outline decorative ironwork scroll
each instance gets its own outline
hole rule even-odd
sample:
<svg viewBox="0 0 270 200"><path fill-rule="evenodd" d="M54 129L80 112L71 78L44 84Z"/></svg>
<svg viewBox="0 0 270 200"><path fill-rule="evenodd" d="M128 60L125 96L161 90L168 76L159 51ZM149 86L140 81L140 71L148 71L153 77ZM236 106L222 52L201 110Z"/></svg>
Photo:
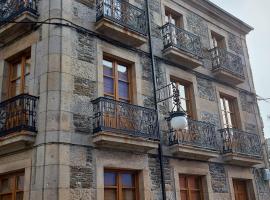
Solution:
<svg viewBox="0 0 270 200"><path fill-rule="evenodd" d="M227 50L216 47L210 50L212 59L212 64L213 70L220 69L222 69L234 75L244 79L245 77L243 69L242 59L239 56L229 52Z"/></svg>
<svg viewBox="0 0 270 200"><path fill-rule="evenodd" d="M24 94L22 94L10 99L0 103L0 136L4 136L12 132L15 132L24 130L34 132L36 132L36 120L37 99L39 98L30 95Z"/></svg>
<svg viewBox="0 0 270 200"><path fill-rule="evenodd" d="M146 26L147 25L146 18L146 12L143 10L131 4L124 0L97 0L97 5L96 10L97 8L96 18L98 22L101 18L106 18L132 30L142 34L146 35L147 31Z"/></svg>
<svg viewBox="0 0 270 200"><path fill-rule="evenodd" d="M155 110L150 109L143 107L122 102L116 101L115 100L103 97L101 97L91 102L93 103L94 120L93 118L93 132L96 133L102 131L112 131L112 132L124 134L132 136L141 137L148 139L158 140L159 136L157 130L157 114Z"/></svg>
<svg viewBox="0 0 270 200"><path fill-rule="evenodd" d="M180 144L188 145L201 148L213 150L219 150L218 145L218 143L216 133L215 125L206 122L191 120L193 119L188 119L188 126L186 129L178 130L173 130L170 132L169 139L169 145Z"/></svg>
<svg viewBox="0 0 270 200"><path fill-rule="evenodd" d="M165 49L169 47L175 47L181 50L189 53L200 58L202 57L202 53L200 37L189 32L174 25L170 23L168 23L163 26L162 27L163 40L164 46Z"/></svg>
<svg viewBox="0 0 270 200"><path fill-rule="evenodd" d="M37 15L37 0L0 0L0 26L8 22L6 21L11 21L15 18L22 13L27 11L35 15Z"/></svg>
<svg viewBox="0 0 270 200"><path fill-rule="evenodd" d="M225 128L227 129L223 129L219 130L221 133L223 141L223 153L236 153L249 156L261 158L262 154L262 147L260 139L260 135L251 133L244 132L240 130L229 128Z"/></svg>

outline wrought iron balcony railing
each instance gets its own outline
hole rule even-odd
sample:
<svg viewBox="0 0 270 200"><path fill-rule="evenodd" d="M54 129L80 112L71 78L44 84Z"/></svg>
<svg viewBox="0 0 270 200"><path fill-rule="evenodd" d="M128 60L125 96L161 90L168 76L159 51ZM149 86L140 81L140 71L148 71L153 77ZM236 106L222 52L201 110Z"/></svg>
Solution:
<svg viewBox="0 0 270 200"><path fill-rule="evenodd" d="M23 94L7 100L0 103L0 137L6 135L10 133L24 130L26 131L35 132L37 131L36 126L36 118L37 100L38 98L27 94Z"/></svg>
<svg viewBox="0 0 270 200"><path fill-rule="evenodd" d="M97 0L97 7L96 20L98 21L103 18L106 18L112 21L139 33L142 34L146 35L147 31L146 26L146 12L143 10L131 4L124 0Z"/></svg>
<svg viewBox="0 0 270 200"><path fill-rule="evenodd" d="M162 31L164 47L165 49L169 47L175 47L181 50L189 53L200 58L202 57L202 53L200 37L197 36L193 34L170 23L168 23L163 26L162 27Z"/></svg>
<svg viewBox="0 0 270 200"><path fill-rule="evenodd" d="M191 120L193 119L188 119L188 126L186 129L180 130L172 130L169 136L169 145L171 146L177 144L188 145L192 146L206 149L211 150L215 150L215 151L219 150L218 145L218 141L217 141L215 125L206 122Z"/></svg>
<svg viewBox="0 0 270 200"><path fill-rule="evenodd" d="M244 155L249 156L261 158L262 154L262 148L260 139L259 135L250 133L244 132L240 130L229 128L225 128L227 129L223 129L219 130L221 133L223 141L223 153L235 153Z"/></svg>
<svg viewBox="0 0 270 200"><path fill-rule="evenodd" d="M239 56L229 52L227 50L216 47L210 50L211 53L212 63L213 70L220 69L222 69L230 73L243 79L245 78L241 56L240 58Z"/></svg>
<svg viewBox="0 0 270 200"><path fill-rule="evenodd" d="M37 15L37 0L1 0L0 3L0 26L8 22L6 21L11 21L18 16L24 12L29 12L35 15Z"/></svg>
<svg viewBox="0 0 270 200"><path fill-rule="evenodd" d="M94 120L93 125L93 132L97 133L101 131L106 131L113 132L117 134L125 134L131 136L141 137L147 139L158 140L159 136L157 132L157 114L155 110L150 109L143 107L113 100L105 97L101 97L91 102L93 103Z"/></svg>

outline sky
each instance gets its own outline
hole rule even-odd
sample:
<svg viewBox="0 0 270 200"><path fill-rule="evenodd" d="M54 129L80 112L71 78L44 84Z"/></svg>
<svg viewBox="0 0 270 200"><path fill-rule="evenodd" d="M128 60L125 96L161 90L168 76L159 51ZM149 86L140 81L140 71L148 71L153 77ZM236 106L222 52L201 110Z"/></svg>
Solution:
<svg viewBox="0 0 270 200"><path fill-rule="evenodd" d="M255 85L257 95L258 95L264 98L270 98L270 0L210 0L212 2L240 19L255 28L254 30L248 34L247 39L247 43L249 51L249 54ZM259 101L260 110L264 123L264 132L266 138L270 138L270 119L267 119L267 116L270 115L270 99L269 102Z"/></svg>

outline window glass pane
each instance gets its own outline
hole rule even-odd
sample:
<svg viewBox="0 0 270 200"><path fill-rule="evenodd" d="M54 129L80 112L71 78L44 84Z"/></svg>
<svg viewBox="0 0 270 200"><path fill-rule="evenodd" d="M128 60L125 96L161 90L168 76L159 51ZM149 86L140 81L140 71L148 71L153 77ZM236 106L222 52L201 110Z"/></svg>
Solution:
<svg viewBox="0 0 270 200"><path fill-rule="evenodd" d="M0 193L7 193L11 192L12 183L11 182L12 179L8 178L3 179L1 180L1 184Z"/></svg>
<svg viewBox="0 0 270 200"><path fill-rule="evenodd" d="M19 190L23 190L24 188L24 176L22 175L23 176L18 176L16 179L16 189Z"/></svg>
<svg viewBox="0 0 270 200"><path fill-rule="evenodd" d="M200 192L198 191L192 191L191 194L191 199L194 200L201 200Z"/></svg>
<svg viewBox="0 0 270 200"><path fill-rule="evenodd" d="M29 74L25 76L25 80L24 93L29 93L29 85L30 79L30 75Z"/></svg>
<svg viewBox="0 0 270 200"><path fill-rule="evenodd" d="M103 61L103 71L104 75L111 76L113 76L113 66L112 62L104 60Z"/></svg>
<svg viewBox="0 0 270 200"><path fill-rule="evenodd" d="M180 177L180 181L179 179L180 183L180 187L181 189L186 188L186 181L185 177L181 176Z"/></svg>
<svg viewBox="0 0 270 200"><path fill-rule="evenodd" d="M23 200L23 194L25 193L21 192L17 192L16 195L16 200Z"/></svg>
<svg viewBox="0 0 270 200"><path fill-rule="evenodd" d="M121 180L123 187L133 187L133 175L131 174L121 174Z"/></svg>
<svg viewBox="0 0 270 200"><path fill-rule="evenodd" d="M187 111L187 107L186 100L182 99L180 100L181 104L181 108L182 107L184 111Z"/></svg>
<svg viewBox="0 0 270 200"><path fill-rule="evenodd" d="M231 129L232 127L232 119L230 114L229 113L227 114L228 120L228 125Z"/></svg>
<svg viewBox="0 0 270 200"><path fill-rule="evenodd" d="M29 74L30 73L31 63L31 59L30 58L26 60L25 67L25 74Z"/></svg>
<svg viewBox="0 0 270 200"><path fill-rule="evenodd" d="M21 77L21 63L16 63L18 64L13 65L12 74L12 79L17 79L15 78Z"/></svg>
<svg viewBox="0 0 270 200"><path fill-rule="evenodd" d="M104 178L104 185L107 186L115 186L116 184L116 173L106 172L105 171Z"/></svg>
<svg viewBox="0 0 270 200"><path fill-rule="evenodd" d="M230 111L229 101L226 99L225 100L225 107L226 111Z"/></svg>
<svg viewBox="0 0 270 200"><path fill-rule="evenodd" d="M12 200L12 195L10 193L9 195L5 195L1 196L1 200Z"/></svg>
<svg viewBox="0 0 270 200"><path fill-rule="evenodd" d="M187 191L181 191L180 195L181 193L181 200L188 200L188 198Z"/></svg>
<svg viewBox="0 0 270 200"><path fill-rule="evenodd" d="M129 81L128 80L128 71L127 67L122 65L118 65L118 72L119 80Z"/></svg>
<svg viewBox="0 0 270 200"><path fill-rule="evenodd" d="M113 79L108 77L104 77L104 93L111 94L113 95L114 93L114 84Z"/></svg>
<svg viewBox="0 0 270 200"><path fill-rule="evenodd" d="M135 194L134 190L130 189L123 189L123 200L135 200Z"/></svg>
<svg viewBox="0 0 270 200"><path fill-rule="evenodd" d="M181 99L182 98L186 98L185 91L185 86L181 85L178 86L178 87Z"/></svg>
<svg viewBox="0 0 270 200"><path fill-rule="evenodd" d="M220 99L221 109L224 110L224 107L223 98Z"/></svg>
<svg viewBox="0 0 270 200"><path fill-rule="evenodd" d="M116 200L116 190L114 189L105 189L104 194L104 200Z"/></svg>
<svg viewBox="0 0 270 200"><path fill-rule="evenodd" d="M200 187L199 183L200 185L200 178L198 177L192 176L190 177L189 178L189 187L192 189L199 189Z"/></svg>
<svg viewBox="0 0 270 200"><path fill-rule="evenodd" d="M119 81L118 88L119 86L118 90L119 96L120 97L127 99L129 98L129 84L125 82Z"/></svg>
<svg viewBox="0 0 270 200"><path fill-rule="evenodd" d="M21 80L19 78L17 81L16 79L15 86L15 95L19 95L20 93Z"/></svg>

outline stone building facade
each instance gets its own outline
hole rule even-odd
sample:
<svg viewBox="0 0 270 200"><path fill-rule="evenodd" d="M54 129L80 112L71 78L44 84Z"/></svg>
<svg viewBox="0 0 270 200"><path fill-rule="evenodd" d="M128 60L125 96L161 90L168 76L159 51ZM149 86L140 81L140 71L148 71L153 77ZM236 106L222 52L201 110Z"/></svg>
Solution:
<svg viewBox="0 0 270 200"><path fill-rule="evenodd" d="M5 1L0 4L0 138L0 199L47 200L77 200L130 199L161 200L164 193L168 200L198 199L221 200L268 200L270 196L269 182L264 180L262 170L269 167L261 119L259 113L246 41L246 36L253 28L206 0L148 0L131 0L127 1L119 0L27 0L25 1ZM188 127L183 130L171 130L165 119L173 108L174 103L169 93L174 86L180 90L181 104L189 116ZM158 102L158 111L155 110L155 102ZM150 40L153 46L150 52Z"/></svg>

